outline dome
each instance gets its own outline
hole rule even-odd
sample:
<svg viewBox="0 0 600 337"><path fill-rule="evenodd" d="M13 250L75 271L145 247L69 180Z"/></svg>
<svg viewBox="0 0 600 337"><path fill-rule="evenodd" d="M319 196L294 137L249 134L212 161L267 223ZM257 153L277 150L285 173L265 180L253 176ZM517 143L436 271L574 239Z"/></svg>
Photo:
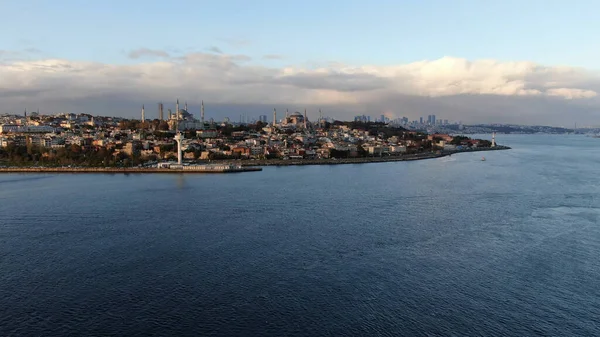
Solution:
<svg viewBox="0 0 600 337"><path fill-rule="evenodd" d="M299 117L297 116L303 117L303 115L299 112L295 112L291 114L290 117Z"/></svg>

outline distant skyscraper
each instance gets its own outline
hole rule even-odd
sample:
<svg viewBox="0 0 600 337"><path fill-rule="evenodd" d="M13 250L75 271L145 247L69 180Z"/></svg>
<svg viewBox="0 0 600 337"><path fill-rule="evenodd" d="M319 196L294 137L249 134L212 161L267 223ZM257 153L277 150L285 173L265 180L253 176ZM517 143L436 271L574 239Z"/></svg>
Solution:
<svg viewBox="0 0 600 337"><path fill-rule="evenodd" d="M201 122L203 127L204 127L205 115L204 104L202 99L201 104Z"/></svg>
<svg viewBox="0 0 600 337"><path fill-rule="evenodd" d="M429 125L435 125L436 123L436 116L434 115L429 115L428 117L428 121L427 121Z"/></svg>
<svg viewBox="0 0 600 337"><path fill-rule="evenodd" d="M422 124L423 124L423 117L420 117L419 123Z"/></svg>
<svg viewBox="0 0 600 337"><path fill-rule="evenodd" d="M144 105L142 105L141 114L141 122L144 122L145 120L145 110Z"/></svg>

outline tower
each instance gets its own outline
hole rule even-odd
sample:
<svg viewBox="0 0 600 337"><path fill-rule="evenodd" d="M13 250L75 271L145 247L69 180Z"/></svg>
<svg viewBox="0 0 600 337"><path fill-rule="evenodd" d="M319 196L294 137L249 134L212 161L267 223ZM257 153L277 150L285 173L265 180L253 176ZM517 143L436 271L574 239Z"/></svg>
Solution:
<svg viewBox="0 0 600 337"><path fill-rule="evenodd" d="M201 120L202 126L204 129L205 113L205 112L203 100L201 102Z"/></svg>
<svg viewBox="0 0 600 337"><path fill-rule="evenodd" d="M172 113L171 109L168 109L168 119L171 120L172 118Z"/></svg>
<svg viewBox="0 0 600 337"><path fill-rule="evenodd" d="M277 126L276 125L277 120L276 117L276 110L274 107L273 114L273 127Z"/></svg>
<svg viewBox="0 0 600 337"><path fill-rule="evenodd" d="M304 129L307 129L307 111L305 107L304 114Z"/></svg>
<svg viewBox="0 0 600 337"><path fill-rule="evenodd" d="M159 116L158 116L161 121L164 119L163 110L163 103L158 103L158 112Z"/></svg>
<svg viewBox="0 0 600 337"><path fill-rule="evenodd" d="M180 118L178 117L180 117L179 112L179 101L177 98L176 105L176 113L175 111L177 121L179 121Z"/></svg>
<svg viewBox="0 0 600 337"><path fill-rule="evenodd" d="M145 112L144 105L142 105L141 114L141 122L144 123L145 121Z"/></svg>
<svg viewBox="0 0 600 337"><path fill-rule="evenodd" d="M496 145L495 137L496 133L494 132L493 131L492 138L491 147L495 147Z"/></svg>
<svg viewBox="0 0 600 337"><path fill-rule="evenodd" d="M320 108L319 111L319 124L322 128L323 121L323 118L322 113Z"/></svg>
<svg viewBox="0 0 600 337"><path fill-rule="evenodd" d="M177 119L175 127L176 133L174 137L174 139L177 143L177 150L178 164L181 165L182 163L182 152L181 143L184 138L184 137L181 133L178 128L179 124L179 119ZM178 99L177 102L177 108L179 104L179 103Z"/></svg>
<svg viewBox="0 0 600 337"><path fill-rule="evenodd" d="M285 117L287 121L288 115L288 110L286 107L286 112Z"/></svg>
<svg viewBox="0 0 600 337"><path fill-rule="evenodd" d="M185 106L184 109L187 113L188 109L187 102L185 102Z"/></svg>
<svg viewBox="0 0 600 337"><path fill-rule="evenodd" d="M182 163L182 152L181 143L184 138L184 137L177 129L174 139L177 143L177 152L178 164L181 165Z"/></svg>

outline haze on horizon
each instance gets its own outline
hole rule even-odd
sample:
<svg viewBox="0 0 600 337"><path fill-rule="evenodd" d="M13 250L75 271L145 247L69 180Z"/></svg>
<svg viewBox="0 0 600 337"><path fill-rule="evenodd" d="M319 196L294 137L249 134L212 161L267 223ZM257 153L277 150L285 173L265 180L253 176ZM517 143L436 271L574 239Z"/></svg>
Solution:
<svg viewBox="0 0 600 337"><path fill-rule="evenodd" d="M137 0L84 2L75 0L56 2L37 0L21 1L9 0L0 3L0 12L6 14L0 24L0 30L9 33L0 35L0 113L18 113L39 108L44 112L83 112L99 115L138 117L140 105L145 104L148 117L153 118L157 101L172 109L176 98L189 103L191 113L198 114L200 101L204 100L208 117L237 119L240 113L255 117L269 115L274 107L279 111L309 109L309 119L321 108L325 115L347 120L358 114L416 119L430 114L467 123L510 123L567 126L600 125L600 66L600 47L594 43L600 24L595 17L600 10L600 3L591 0L559 1L454 1L430 0L417 2L336 0L283 3L272 0L251 1L225 0L219 2L180 0L149 3Z"/></svg>

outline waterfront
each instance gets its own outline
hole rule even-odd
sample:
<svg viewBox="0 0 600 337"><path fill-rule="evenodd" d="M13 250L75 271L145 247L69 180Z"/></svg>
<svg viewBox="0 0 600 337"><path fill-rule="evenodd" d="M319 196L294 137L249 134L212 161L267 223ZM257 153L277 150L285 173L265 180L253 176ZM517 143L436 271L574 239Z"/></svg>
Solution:
<svg viewBox="0 0 600 337"><path fill-rule="evenodd" d="M453 154L477 152L507 150L511 147L502 146L498 146L493 148L479 148L445 151L441 151L393 156L370 157L354 158L303 159L291 160L274 159L256 160L227 160L209 161L209 164L203 163L192 164L178 169L150 167L60 167L51 166L41 167L30 166L20 167L18 166L0 167L0 173L151 173L211 173L250 172L262 170L261 166L283 166L316 165L360 164L375 163L408 161L432 159L448 156Z"/></svg>
<svg viewBox="0 0 600 337"><path fill-rule="evenodd" d="M599 216L600 178L596 173L600 155L597 139L575 136L501 136L500 142L513 150L484 153L486 162L479 161L482 153L467 153L429 160L361 165L270 167L250 175L104 175L12 174L0 175L0 269L0 335L120 334L125 335L407 335L599 335L597 320L600 315L600 239Z"/></svg>

